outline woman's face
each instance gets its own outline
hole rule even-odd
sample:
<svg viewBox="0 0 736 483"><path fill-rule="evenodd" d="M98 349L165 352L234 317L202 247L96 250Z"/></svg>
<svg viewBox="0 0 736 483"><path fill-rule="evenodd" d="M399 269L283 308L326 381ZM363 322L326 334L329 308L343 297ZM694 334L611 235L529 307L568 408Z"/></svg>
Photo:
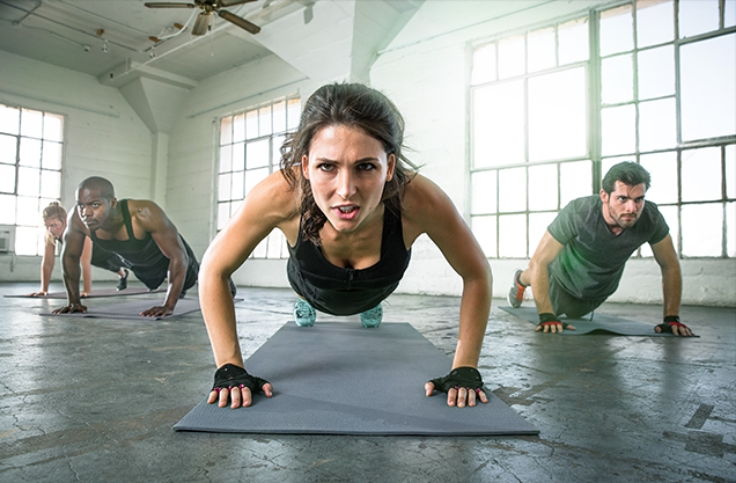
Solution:
<svg viewBox="0 0 736 483"><path fill-rule="evenodd" d="M55 216L48 218L43 221L47 231L54 239L60 239L66 227L66 220L61 220Z"/></svg>
<svg viewBox="0 0 736 483"><path fill-rule="evenodd" d="M340 125L334 125L323 128L317 132L311 141L308 155L302 156L302 173L309 180L316 204L325 214L331 225L339 232L354 232L375 215L383 212L375 210L380 207L384 184L392 178L395 166L395 154L387 155L381 142L359 129Z"/></svg>

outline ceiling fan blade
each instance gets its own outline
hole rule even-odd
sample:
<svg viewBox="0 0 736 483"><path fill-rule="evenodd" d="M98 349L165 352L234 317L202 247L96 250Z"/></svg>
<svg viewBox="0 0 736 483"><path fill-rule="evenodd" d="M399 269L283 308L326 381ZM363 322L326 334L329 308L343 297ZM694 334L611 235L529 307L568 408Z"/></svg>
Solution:
<svg viewBox="0 0 736 483"><path fill-rule="evenodd" d="M256 0L220 0L220 3L221 7L228 7L236 5L238 5L251 2Z"/></svg>
<svg viewBox="0 0 736 483"><path fill-rule="evenodd" d="M261 28L258 26L242 18L227 11L223 10L218 10L218 15L224 19L244 29L252 34L256 34L260 32Z"/></svg>
<svg viewBox="0 0 736 483"><path fill-rule="evenodd" d="M211 14L203 13L199 14L195 23L192 30L192 35L200 36L206 33L209 20Z"/></svg>
<svg viewBox="0 0 736 483"><path fill-rule="evenodd" d="M185 3L175 3L153 2L148 2L143 5L149 8L195 8L196 6L195 4Z"/></svg>

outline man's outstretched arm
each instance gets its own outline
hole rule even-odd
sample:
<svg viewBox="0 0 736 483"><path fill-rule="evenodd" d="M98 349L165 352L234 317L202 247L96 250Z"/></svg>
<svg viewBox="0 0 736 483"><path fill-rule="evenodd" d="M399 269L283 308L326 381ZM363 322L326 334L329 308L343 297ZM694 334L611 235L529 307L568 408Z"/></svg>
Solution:
<svg viewBox="0 0 736 483"><path fill-rule="evenodd" d="M655 259L660 267L662 275L662 284L664 304L664 309L663 314L666 321L655 328L656 332L660 332L664 329L670 331L675 335L686 336L691 336L692 332L688 327L679 322L679 314L682 290L682 276L678 257L675 251L671 236L668 234L663 240L651 246Z"/></svg>

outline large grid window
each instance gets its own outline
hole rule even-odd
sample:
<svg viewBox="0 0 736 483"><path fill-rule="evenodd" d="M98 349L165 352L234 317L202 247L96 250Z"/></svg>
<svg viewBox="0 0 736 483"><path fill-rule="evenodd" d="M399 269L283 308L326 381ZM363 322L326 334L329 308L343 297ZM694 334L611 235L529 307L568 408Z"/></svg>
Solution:
<svg viewBox="0 0 736 483"><path fill-rule="evenodd" d="M472 152L470 217L473 230L489 257L523 258L531 256L549 223L566 203L577 197L599 192L601 176L615 163L626 159L638 162L652 174L652 186L646 197L659 205L682 257L736 257L736 6L735 0L640 0L604 10L594 11L578 18L476 46L471 74ZM640 256L652 256L648 245L641 248Z"/></svg>
<svg viewBox="0 0 736 483"><path fill-rule="evenodd" d="M61 175L63 144L63 116L42 111L9 106L0 104L0 225L12 226L15 233L14 251L16 255L36 256L43 253L45 231L41 218L41 211L52 201L60 201L61 191Z"/></svg>
<svg viewBox="0 0 736 483"><path fill-rule="evenodd" d="M220 122L217 229L221 230L253 187L279 168L280 156L280 148L285 139L286 133L295 130L298 126L301 113L300 98L284 98L222 118ZM260 243L251 256L255 258L288 258L284 236L280 231L274 230L267 238Z"/></svg>

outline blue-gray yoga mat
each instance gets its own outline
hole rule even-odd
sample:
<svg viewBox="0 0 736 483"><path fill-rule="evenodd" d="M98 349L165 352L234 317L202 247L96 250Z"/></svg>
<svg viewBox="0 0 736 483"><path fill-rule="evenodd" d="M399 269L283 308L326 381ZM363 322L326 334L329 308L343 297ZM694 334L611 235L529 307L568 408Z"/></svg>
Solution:
<svg viewBox="0 0 736 483"><path fill-rule="evenodd" d="M568 318L565 316L560 317L560 321L572 324L577 330L564 330L561 335L577 335L600 334L636 336L669 337L675 337L670 333L658 333L654 331L654 325L608 315L599 313L594 313L591 321L589 314L583 318ZM539 316L535 307L524 307L514 308L506 306L501 306L499 308L536 325L539 323ZM694 334L693 337L699 337Z"/></svg>
<svg viewBox="0 0 736 483"><path fill-rule="evenodd" d="M445 393L426 398L423 386L427 380L448 374L452 361L407 323L383 323L378 329L364 329L358 323L338 322L318 323L312 328L299 328L292 322L285 325L246 361L246 368L250 373L269 380L274 385L274 396L270 399L258 393L250 407L237 409L221 408L204 400L174 426L174 430L282 434L407 435L455 436L460 435L520 435L539 434L537 430L488 390L489 403L465 408L447 407ZM212 382L204 380L203 389Z"/></svg>
<svg viewBox="0 0 736 483"><path fill-rule="evenodd" d="M82 299L84 300L94 298L127 296L149 294L153 293L166 292L165 287L150 291L144 287L130 287L122 291L118 291L115 289L106 289L94 290L87 296ZM7 298L22 298L45 299L67 299L67 292L50 292L43 296L32 297L28 294L17 294L3 295Z"/></svg>
<svg viewBox="0 0 736 483"><path fill-rule="evenodd" d="M145 317L140 315L141 312L155 306L160 306L165 302L161 299L140 299L133 301L117 304L107 304L99 306L83 303L87 308L87 313L59 314L54 314L50 312L43 312L39 315L48 316L71 317L90 317L116 319L157 320L168 319L200 310L199 302L198 298L185 298L179 300L172 314L164 317Z"/></svg>

